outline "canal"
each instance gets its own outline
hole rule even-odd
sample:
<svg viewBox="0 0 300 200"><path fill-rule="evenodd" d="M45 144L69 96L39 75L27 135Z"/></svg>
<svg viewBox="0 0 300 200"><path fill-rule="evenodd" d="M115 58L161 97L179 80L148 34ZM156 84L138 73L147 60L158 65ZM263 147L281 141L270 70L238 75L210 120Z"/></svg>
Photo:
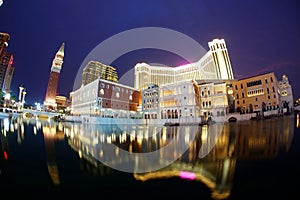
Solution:
<svg viewBox="0 0 300 200"><path fill-rule="evenodd" d="M240 122L221 123L199 126L149 126L116 124L112 125L92 125L77 123L32 120L20 118L0 118L1 125L0 140L0 172L1 194L11 198L41 199L66 198L103 198L150 199L163 198L173 199L177 198L210 199L289 199L298 194L297 182L300 178L300 135L299 114L262 120L255 120Z"/></svg>

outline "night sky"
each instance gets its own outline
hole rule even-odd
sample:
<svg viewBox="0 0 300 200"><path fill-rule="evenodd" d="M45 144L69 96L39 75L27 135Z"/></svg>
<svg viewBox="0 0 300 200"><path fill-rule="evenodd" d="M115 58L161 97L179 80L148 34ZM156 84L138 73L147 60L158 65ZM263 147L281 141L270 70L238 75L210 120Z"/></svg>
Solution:
<svg viewBox="0 0 300 200"><path fill-rule="evenodd" d="M15 70L11 87L14 95L18 96L18 88L22 83L27 90L26 103L43 102L53 59L55 54L63 42L65 42L65 54L63 66L61 71L58 89L59 94L69 97L69 93L73 90L73 86L77 72L87 55L101 42L118 33L131 29L145 27L159 27L171 29L182 33L192 38L208 50L207 42L215 38L221 38L225 39L229 53L235 78L239 79L270 72L274 72L279 80L284 73L288 76L294 92L294 98L300 98L300 5L297 0L271 0L267 1L249 0L207 0L203 1L197 0L173 0L167 1L159 0L143 1L139 0L129 1L111 1L91 0L82 1L74 0L40 0L36 1L4 0L0 10L0 32L8 32L11 37L7 51L14 53L14 64ZM111 65L116 68L120 77L138 62L161 63L172 66L179 65L182 59L176 55L158 50L145 49L133 51L115 60Z"/></svg>

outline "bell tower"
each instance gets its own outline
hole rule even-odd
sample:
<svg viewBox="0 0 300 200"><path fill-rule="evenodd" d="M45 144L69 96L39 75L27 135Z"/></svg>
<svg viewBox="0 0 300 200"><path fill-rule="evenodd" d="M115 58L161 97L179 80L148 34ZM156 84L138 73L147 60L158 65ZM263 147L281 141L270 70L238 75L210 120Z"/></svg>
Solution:
<svg viewBox="0 0 300 200"><path fill-rule="evenodd" d="M49 79L46 93L44 102L44 106L46 109L55 110L57 106L56 102L56 98L58 83L61 69L62 69L63 60L64 56L64 48L65 44L63 42L60 48L57 52L54 59L53 60Z"/></svg>

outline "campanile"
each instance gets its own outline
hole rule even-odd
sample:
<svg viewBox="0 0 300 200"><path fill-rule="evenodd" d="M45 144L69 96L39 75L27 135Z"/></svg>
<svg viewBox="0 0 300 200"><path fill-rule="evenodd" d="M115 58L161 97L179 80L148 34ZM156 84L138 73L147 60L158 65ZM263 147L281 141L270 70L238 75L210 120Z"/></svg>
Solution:
<svg viewBox="0 0 300 200"><path fill-rule="evenodd" d="M49 79L46 93L44 103L44 107L48 109L56 109L57 105L56 104L55 98L56 98L58 84L60 73L62 67L64 55L64 44L63 42L60 48L57 52L54 59L53 60Z"/></svg>

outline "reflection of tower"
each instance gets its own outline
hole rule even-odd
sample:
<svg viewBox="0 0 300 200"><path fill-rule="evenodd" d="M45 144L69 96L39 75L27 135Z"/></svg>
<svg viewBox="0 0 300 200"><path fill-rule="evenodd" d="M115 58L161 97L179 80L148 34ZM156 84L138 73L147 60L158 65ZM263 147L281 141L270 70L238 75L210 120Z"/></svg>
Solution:
<svg viewBox="0 0 300 200"><path fill-rule="evenodd" d="M56 162L55 151L56 130L56 126L53 126L49 125L47 126L43 126L43 129L45 147L46 151L47 159L48 171L50 176L52 180L55 185L60 185L59 174L58 167Z"/></svg>
<svg viewBox="0 0 300 200"><path fill-rule="evenodd" d="M57 89L59 78L60 72L62 67L64 54L64 44L63 42L60 48L56 54L52 64L49 80L45 98L44 105L47 109L56 109L56 101L55 101Z"/></svg>

